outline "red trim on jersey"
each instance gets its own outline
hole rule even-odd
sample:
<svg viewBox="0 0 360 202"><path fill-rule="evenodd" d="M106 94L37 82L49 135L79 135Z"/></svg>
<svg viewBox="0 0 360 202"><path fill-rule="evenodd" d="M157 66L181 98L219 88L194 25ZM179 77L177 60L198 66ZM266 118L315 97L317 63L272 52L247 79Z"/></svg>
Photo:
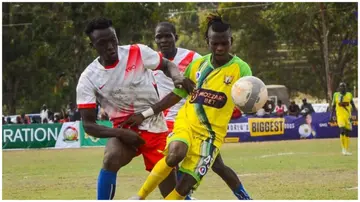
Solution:
<svg viewBox="0 0 360 202"><path fill-rule="evenodd" d="M79 104L77 105L78 109L83 109L96 108L96 103L88 103L86 104Z"/></svg>
<svg viewBox="0 0 360 202"><path fill-rule="evenodd" d="M135 44L134 44L130 46L127 63L126 65L125 76L126 77L128 76L126 75L133 71L135 71L139 68L144 66L143 65L140 52L140 47Z"/></svg>
<svg viewBox="0 0 360 202"><path fill-rule="evenodd" d="M184 72L186 68L192 61L195 54L195 52L194 51L190 51L185 57L179 64L178 66L180 71L180 72Z"/></svg>
<svg viewBox="0 0 360 202"><path fill-rule="evenodd" d="M170 109L169 108L165 110L164 109L163 113L165 117L166 117Z"/></svg>
<svg viewBox="0 0 360 202"><path fill-rule="evenodd" d="M106 66L103 68L107 69L111 69L117 66L118 62L119 64L119 59L111 65Z"/></svg>
<svg viewBox="0 0 360 202"><path fill-rule="evenodd" d="M159 70L161 68L162 64L162 59L163 57L161 53L159 51L159 56L160 60L158 65L155 70Z"/></svg>

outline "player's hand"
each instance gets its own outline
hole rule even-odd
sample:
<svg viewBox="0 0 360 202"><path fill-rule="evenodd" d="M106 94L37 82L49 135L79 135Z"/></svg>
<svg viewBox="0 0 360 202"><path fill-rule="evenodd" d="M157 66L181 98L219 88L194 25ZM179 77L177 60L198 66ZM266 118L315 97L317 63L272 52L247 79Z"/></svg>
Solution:
<svg viewBox="0 0 360 202"><path fill-rule="evenodd" d="M187 91L189 95L193 92L195 87L196 87L196 84L190 79L189 78L185 78L183 82L183 88Z"/></svg>
<svg viewBox="0 0 360 202"><path fill-rule="evenodd" d="M123 133L119 136L119 139L125 143L125 144L129 146L133 146L137 148L138 147L144 144L146 144L145 143L144 139L141 138L138 133L132 130L128 129L124 129Z"/></svg>
<svg viewBox="0 0 360 202"><path fill-rule="evenodd" d="M183 87L183 83L185 78L183 75L179 74L179 75L174 76L172 79L175 87L177 88L181 88Z"/></svg>
<svg viewBox="0 0 360 202"><path fill-rule="evenodd" d="M195 88L195 84L191 79L183 77L184 76L180 75L178 76L173 79L174 85L177 88L181 88L186 90L188 94L191 94L192 93L194 88Z"/></svg>
<svg viewBox="0 0 360 202"><path fill-rule="evenodd" d="M128 126L131 128L133 126L137 126L139 125L144 121L145 117L140 113L136 114L133 114L127 119L122 123L119 126L119 127Z"/></svg>

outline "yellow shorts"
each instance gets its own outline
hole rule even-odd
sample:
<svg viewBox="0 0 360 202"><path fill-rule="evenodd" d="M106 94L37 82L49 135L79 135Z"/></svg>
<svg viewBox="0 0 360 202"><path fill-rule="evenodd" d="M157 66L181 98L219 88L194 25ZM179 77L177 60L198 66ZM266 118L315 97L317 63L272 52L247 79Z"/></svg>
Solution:
<svg viewBox="0 0 360 202"><path fill-rule="evenodd" d="M351 131L352 129L352 125L350 119L350 117L341 116L337 116L337 123L339 128L344 128Z"/></svg>
<svg viewBox="0 0 360 202"><path fill-rule="evenodd" d="M195 190L200 183L203 177L211 167L215 159L219 152L219 149L213 145L211 140L203 137L198 133L191 129L188 123L181 121L176 121L173 132L168 135L167 141L167 145L165 150L165 154L167 153L168 147L171 142L175 141L179 141L183 142L188 145L188 150L185 158L182 162L180 166L180 171L188 174L192 176L196 179L197 183L194 187ZM204 131L204 134L207 134L207 131Z"/></svg>

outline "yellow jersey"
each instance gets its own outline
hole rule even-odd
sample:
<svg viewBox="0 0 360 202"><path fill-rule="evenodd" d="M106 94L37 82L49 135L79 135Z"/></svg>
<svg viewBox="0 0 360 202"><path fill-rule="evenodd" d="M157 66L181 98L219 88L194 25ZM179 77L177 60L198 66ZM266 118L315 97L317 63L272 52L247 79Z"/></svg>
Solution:
<svg viewBox="0 0 360 202"><path fill-rule="evenodd" d="M351 117L351 115L352 107L351 102L353 98L352 94L350 92L346 92L345 95L343 95L339 92L335 92L333 96L332 105L334 105L337 107L335 108L337 117ZM347 106L343 106L339 105L341 102L345 104Z"/></svg>
<svg viewBox="0 0 360 202"><path fill-rule="evenodd" d="M191 129L201 136L200 138L204 140L208 140L219 148L223 142L227 132L227 127L232 115L235 106L231 97L231 89L233 85L240 77L253 75L249 66L249 65L238 57L234 56L228 63L220 67L214 68L210 61L211 59L211 54L208 54L192 62L187 68L184 74L185 77L190 79L197 85L190 97L184 89L175 88L173 92L181 97L186 98L186 102L179 111L175 121L183 121L190 126Z"/></svg>

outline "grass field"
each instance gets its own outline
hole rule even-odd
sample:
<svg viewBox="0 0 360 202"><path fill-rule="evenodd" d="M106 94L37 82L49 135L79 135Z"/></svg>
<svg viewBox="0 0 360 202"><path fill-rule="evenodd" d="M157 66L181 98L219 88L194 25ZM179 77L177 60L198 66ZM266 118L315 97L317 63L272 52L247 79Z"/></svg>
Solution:
<svg viewBox="0 0 360 202"><path fill-rule="evenodd" d="M309 140L232 144L225 144L221 151L224 161L238 173L247 190L253 198L265 200L274 199L335 199L339 200L346 199L358 199L358 149L357 139L351 138L351 146L352 156L341 156L338 139ZM3 199L96 199L96 184L98 172L102 162L103 148L89 148L85 149L45 150L3 151ZM142 158L140 157L121 170L118 175L115 199L126 199L135 194L147 175L142 164ZM209 172L200 186L193 196L199 199L236 199L230 190L222 180L212 172ZM160 194L158 190L150 195L149 199L161 199Z"/></svg>

